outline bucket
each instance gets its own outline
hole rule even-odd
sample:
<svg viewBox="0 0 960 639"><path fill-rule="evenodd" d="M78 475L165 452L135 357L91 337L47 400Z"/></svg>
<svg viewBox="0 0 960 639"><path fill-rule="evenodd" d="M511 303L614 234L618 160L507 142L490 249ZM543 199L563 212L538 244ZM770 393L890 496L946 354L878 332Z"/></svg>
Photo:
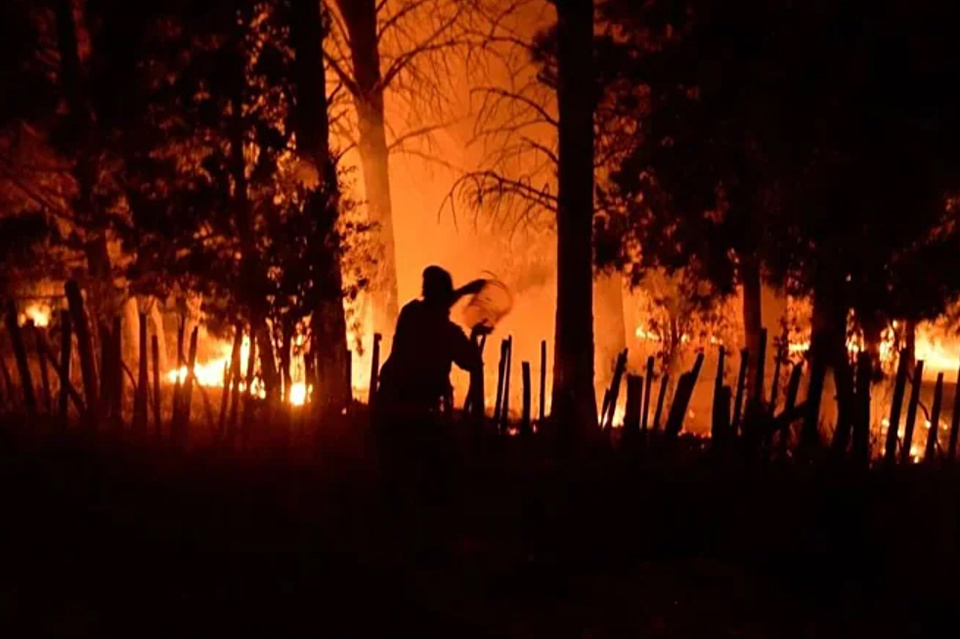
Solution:
<svg viewBox="0 0 960 639"><path fill-rule="evenodd" d="M462 309L461 314L462 324L472 329L480 324L492 330L511 310L513 303L512 295L506 285L485 272L486 282L480 290L472 296Z"/></svg>

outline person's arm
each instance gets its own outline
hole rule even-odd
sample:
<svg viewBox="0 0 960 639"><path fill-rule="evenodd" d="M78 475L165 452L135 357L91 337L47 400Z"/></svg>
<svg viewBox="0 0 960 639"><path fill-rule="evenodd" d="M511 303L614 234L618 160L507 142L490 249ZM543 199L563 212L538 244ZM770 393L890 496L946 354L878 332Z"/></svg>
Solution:
<svg viewBox="0 0 960 639"><path fill-rule="evenodd" d="M482 279L476 279L459 288L454 291L454 300L458 300L464 296L478 293L486 284L488 280Z"/></svg>
<svg viewBox="0 0 960 639"><path fill-rule="evenodd" d="M466 371L473 373L478 372L482 367L482 360L479 348L473 339L467 337L459 327L452 323L450 324L451 332L453 359L454 363L460 368Z"/></svg>

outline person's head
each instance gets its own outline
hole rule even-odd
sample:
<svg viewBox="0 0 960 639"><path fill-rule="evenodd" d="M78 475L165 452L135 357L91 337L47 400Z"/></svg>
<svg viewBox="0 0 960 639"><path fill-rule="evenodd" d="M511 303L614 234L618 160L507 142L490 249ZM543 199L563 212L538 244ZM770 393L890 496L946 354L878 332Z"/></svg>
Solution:
<svg viewBox="0 0 960 639"><path fill-rule="evenodd" d="M432 303L443 305L450 305L454 297L454 292L452 278L450 274L444 269L438 266L433 265L427 267L423 272L422 295L425 301Z"/></svg>

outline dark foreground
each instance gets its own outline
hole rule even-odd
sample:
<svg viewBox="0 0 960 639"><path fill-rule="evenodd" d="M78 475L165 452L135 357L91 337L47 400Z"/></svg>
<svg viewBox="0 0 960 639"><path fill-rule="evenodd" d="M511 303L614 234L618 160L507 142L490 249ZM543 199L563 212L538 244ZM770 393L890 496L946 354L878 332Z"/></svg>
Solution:
<svg viewBox="0 0 960 639"><path fill-rule="evenodd" d="M5 425L0 447L0 635L5 636L205 636L627 637L856 637L954 636L960 626L957 510L960 481L955 473L909 468L894 475L820 468L746 467L740 460L720 461L697 451L658 452L635 464L601 450L565 471L545 455L523 450L518 440L492 447L481 462L456 461L449 470L446 493L399 512L384 505L374 466L355 428L331 434L310 450L239 458L207 450L185 456L130 445L94 444L72 437L39 437Z"/></svg>

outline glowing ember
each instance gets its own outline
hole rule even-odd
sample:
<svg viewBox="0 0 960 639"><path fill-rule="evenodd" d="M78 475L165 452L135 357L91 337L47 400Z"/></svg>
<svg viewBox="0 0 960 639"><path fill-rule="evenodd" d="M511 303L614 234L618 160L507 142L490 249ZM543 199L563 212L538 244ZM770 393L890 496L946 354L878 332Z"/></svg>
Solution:
<svg viewBox="0 0 960 639"><path fill-rule="evenodd" d="M662 341L662 337L657 333L652 331L648 331L643 328L638 326L635 331L635 334L638 339L651 341L658 342Z"/></svg>

